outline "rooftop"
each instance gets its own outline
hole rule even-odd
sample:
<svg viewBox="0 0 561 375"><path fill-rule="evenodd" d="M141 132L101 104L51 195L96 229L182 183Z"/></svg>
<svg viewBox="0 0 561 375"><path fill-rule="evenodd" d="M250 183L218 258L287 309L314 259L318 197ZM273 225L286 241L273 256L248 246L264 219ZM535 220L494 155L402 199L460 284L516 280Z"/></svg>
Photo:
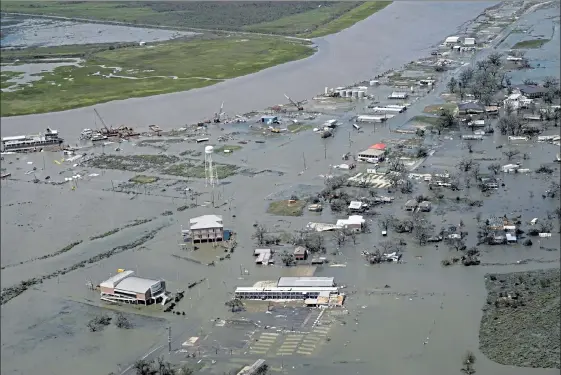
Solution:
<svg viewBox="0 0 561 375"><path fill-rule="evenodd" d="M369 149L359 152L359 155L368 157L369 156L375 157L380 156L384 154L384 151L382 150L370 148L371 149Z"/></svg>
<svg viewBox="0 0 561 375"><path fill-rule="evenodd" d="M190 229L197 229L218 228L223 228L223 220L221 215L204 215L202 216L196 217L190 220Z"/></svg>
<svg viewBox="0 0 561 375"><path fill-rule="evenodd" d="M100 284L101 287L114 288L124 279L134 274L134 271L130 270L128 270L116 274Z"/></svg>
<svg viewBox="0 0 561 375"><path fill-rule="evenodd" d="M333 287L335 283L333 277L280 277L276 286L280 288L287 287Z"/></svg>
<svg viewBox="0 0 561 375"><path fill-rule="evenodd" d="M301 246L297 246L294 251L294 255L305 255L307 251L307 249L306 248Z"/></svg>
<svg viewBox="0 0 561 375"><path fill-rule="evenodd" d="M148 290L154 285L159 283L159 280L146 279L132 276L124 279L124 280L117 284L116 289L124 291L128 291L136 293L144 293Z"/></svg>

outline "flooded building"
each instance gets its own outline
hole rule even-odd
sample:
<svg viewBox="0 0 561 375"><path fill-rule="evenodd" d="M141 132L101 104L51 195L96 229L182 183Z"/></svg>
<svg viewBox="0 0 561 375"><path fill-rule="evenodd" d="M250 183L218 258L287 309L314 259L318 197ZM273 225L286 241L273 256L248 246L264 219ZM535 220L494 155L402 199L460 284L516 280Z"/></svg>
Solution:
<svg viewBox="0 0 561 375"><path fill-rule="evenodd" d="M100 299L109 302L123 302L127 303L148 305L162 301L166 299L166 284L164 280L159 280L147 279L133 276L135 272L130 270L123 270L105 281L99 284L101 295Z"/></svg>
<svg viewBox="0 0 561 375"><path fill-rule="evenodd" d="M294 255L294 259L298 261L299 260L306 260L308 255L308 251L305 247L299 246L295 248L293 255Z"/></svg>
<svg viewBox="0 0 561 375"><path fill-rule="evenodd" d="M409 200L405 203L405 210L408 211L414 211L417 207L417 201L413 199Z"/></svg>
<svg viewBox="0 0 561 375"><path fill-rule="evenodd" d="M274 252L270 249L256 249L254 252L254 256L256 256L257 257L255 261L256 264L263 265L267 265L273 263L272 257Z"/></svg>
<svg viewBox="0 0 561 375"><path fill-rule="evenodd" d="M321 296L327 297L328 300L340 295L337 287L332 277L280 277L276 283L264 282L258 282L252 287L237 287L234 293L234 298L240 299L261 300L302 300L317 299Z"/></svg>
<svg viewBox="0 0 561 375"><path fill-rule="evenodd" d="M202 215L204 216L197 217L190 220L190 235L193 243L202 243L222 241L224 238L224 229L222 215Z"/></svg>

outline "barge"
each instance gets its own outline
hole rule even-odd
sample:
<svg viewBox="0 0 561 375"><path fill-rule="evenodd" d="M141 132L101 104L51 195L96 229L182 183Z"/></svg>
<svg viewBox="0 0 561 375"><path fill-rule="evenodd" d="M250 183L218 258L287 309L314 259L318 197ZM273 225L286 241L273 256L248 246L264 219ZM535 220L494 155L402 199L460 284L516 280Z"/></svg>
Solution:
<svg viewBox="0 0 561 375"><path fill-rule="evenodd" d="M58 146L62 144L64 140L58 136L58 131L47 128L45 134L33 135L30 136L26 135L7 137L2 138L2 147L4 152L11 151L22 152L20 151L39 150L48 146Z"/></svg>

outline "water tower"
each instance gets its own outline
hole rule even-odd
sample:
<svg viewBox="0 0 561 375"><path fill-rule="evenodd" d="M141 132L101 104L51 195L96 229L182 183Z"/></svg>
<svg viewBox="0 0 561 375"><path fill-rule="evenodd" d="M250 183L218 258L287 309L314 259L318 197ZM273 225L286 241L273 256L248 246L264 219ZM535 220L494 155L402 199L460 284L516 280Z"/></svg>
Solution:
<svg viewBox="0 0 561 375"><path fill-rule="evenodd" d="M214 146L206 146L204 151L205 157L205 186L209 186L214 187L218 182L217 172L213 164L212 155L214 152Z"/></svg>

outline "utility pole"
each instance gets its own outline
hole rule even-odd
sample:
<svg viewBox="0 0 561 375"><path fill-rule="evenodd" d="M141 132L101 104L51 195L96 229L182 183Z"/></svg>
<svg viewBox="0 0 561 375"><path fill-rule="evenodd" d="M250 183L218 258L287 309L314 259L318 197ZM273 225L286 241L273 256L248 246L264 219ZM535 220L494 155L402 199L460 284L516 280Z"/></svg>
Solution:
<svg viewBox="0 0 561 375"><path fill-rule="evenodd" d="M171 340L171 326L168 326L168 351L170 355L172 350L171 345L172 341Z"/></svg>
<svg viewBox="0 0 561 375"><path fill-rule="evenodd" d="M113 193L115 191L114 186L113 180L111 180L112 189Z"/></svg>
<svg viewBox="0 0 561 375"><path fill-rule="evenodd" d="M303 155L303 160L304 170L305 170L307 169L306 164L305 154L303 152L302 157Z"/></svg>
<svg viewBox="0 0 561 375"><path fill-rule="evenodd" d="M327 144L324 140L324 159L328 158L327 157Z"/></svg>

